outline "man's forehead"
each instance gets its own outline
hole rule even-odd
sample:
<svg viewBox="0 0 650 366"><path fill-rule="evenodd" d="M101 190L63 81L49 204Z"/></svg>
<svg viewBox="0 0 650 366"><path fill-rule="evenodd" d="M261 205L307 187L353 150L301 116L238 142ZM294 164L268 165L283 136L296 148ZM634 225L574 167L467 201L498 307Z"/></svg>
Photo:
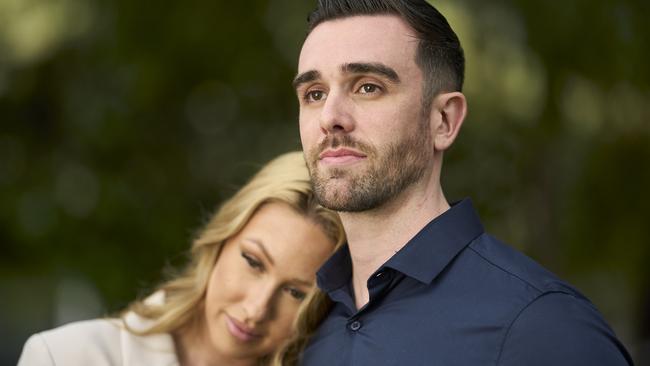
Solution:
<svg viewBox="0 0 650 366"><path fill-rule="evenodd" d="M412 60L418 41L413 30L399 17L392 15L377 15L369 16L363 15L325 21L317 26L308 36L301 50L298 70L302 72L313 69L329 68L333 67L340 68L341 65L358 62L377 62L386 63L403 62L406 57Z"/></svg>

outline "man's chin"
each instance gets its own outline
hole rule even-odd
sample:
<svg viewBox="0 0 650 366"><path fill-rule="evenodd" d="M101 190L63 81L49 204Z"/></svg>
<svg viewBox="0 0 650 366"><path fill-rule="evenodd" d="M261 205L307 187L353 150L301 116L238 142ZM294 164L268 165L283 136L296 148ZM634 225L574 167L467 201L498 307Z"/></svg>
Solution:
<svg viewBox="0 0 650 366"><path fill-rule="evenodd" d="M319 201L328 203L343 200L349 195L349 186L347 180L345 179L334 177L328 178L320 178L314 179L315 186L314 187L315 194Z"/></svg>
<svg viewBox="0 0 650 366"><path fill-rule="evenodd" d="M342 212L358 212L368 209L364 203L357 202L359 198L358 195L353 192L355 183L344 179L339 178L337 179L330 179L324 184L316 186L315 193L317 199L322 206L335 211Z"/></svg>
<svg viewBox="0 0 650 366"><path fill-rule="evenodd" d="M328 209L339 212L344 212L349 211L349 201L343 197L339 196L317 195L317 199L322 206Z"/></svg>
<svg viewBox="0 0 650 366"><path fill-rule="evenodd" d="M318 200L322 206L331 210L339 212L355 213L367 211L373 208L373 206L368 204L368 202L364 201L359 201L355 200L348 196L343 195L317 196Z"/></svg>

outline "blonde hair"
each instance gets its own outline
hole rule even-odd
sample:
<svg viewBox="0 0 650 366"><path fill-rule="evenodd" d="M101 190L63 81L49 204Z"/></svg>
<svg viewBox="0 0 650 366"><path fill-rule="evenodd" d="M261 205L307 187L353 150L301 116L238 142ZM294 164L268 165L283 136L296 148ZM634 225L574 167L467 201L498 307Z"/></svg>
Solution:
<svg viewBox="0 0 650 366"><path fill-rule="evenodd" d="M294 333L270 358L269 365L274 366L295 366L299 364L302 352L308 343L311 337L331 309L333 304L327 294L323 293L320 289L315 288L310 294L299 310L294 325L295 329Z"/></svg>
<svg viewBox="0 0 650 366"><path fill-rule="evenodd" d="M262 205L272 202L286 203L300 214L312 220L319 225L338 248L346 238L338 214L319 205L313 194L307 168L301 152L289 152L276 158L264 166L254 177L231 198L223 203L192 242L190 263L177 276L159 286L157 291L163 291L165 296L164 304L155 305L148 303L141 299L134 302L123 313L122 319L130 311L142 317L153 320L153 325L144 330L137 330L130 327L123 321L125 327L134 334L145 335L160 333L171 333L197 320L204 301L209 278L224 243L243 229L253 215ZM313 332L324 315L318 311L318 321L314 323L314 311L328 306L325 298L315 289L302 304L295 322L297 333L282 347L282 356L297 359L308 338ZM262 360L265 364L271 357L277 360L278 356L270 355Z"/></svg>

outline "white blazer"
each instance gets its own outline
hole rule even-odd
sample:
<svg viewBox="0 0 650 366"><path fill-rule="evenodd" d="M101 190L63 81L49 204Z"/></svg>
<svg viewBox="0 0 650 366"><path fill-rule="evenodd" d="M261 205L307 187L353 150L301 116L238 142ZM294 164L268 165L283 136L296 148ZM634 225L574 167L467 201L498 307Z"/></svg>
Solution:
<svg viewBox="0 0 650 366"><path fill-rule="evenodd" d="M32 335L26 342L17 366L47 366L51 365L88 366L112 366L116 365L133 366L157 365L166 366L178 366L179 364L175 351L174 343L170 334L157 334L146 336L138 336L125 329L120 319L96 319L71 323L57 328ZM142 330L147 328L153 323L132 313L128 313L124 318L127 324L134 329ZM146 301L159 302L164 301L164 294L156 293Z"/></svg>

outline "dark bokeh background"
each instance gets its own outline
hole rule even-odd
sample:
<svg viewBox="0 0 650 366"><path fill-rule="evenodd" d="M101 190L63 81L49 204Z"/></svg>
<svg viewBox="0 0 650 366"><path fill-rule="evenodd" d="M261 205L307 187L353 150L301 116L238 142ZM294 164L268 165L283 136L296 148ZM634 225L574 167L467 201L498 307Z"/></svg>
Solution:
<svg viewBox="0 0 650 366"><path fill-rule="evenodd" d="M279 153L299 148L296 99L290 86L311 0L141 2L126 0L0 0L0 340L0 364L14 364L28 334L70 321L115 312L157 283L166 265L181 265L193 232L220 201L244 182L260 165ZM571 0L560 2L450 0L434 2L448 17L463 42L468 59L466 92L471 111L457 143L446 157L443 181L449 200L472 196L491 232L519 248L577 286L594 301L641 364L650 364L644 352L650 346L650 321L649 242L650 132L649 3L641 0Z"/></svg>

